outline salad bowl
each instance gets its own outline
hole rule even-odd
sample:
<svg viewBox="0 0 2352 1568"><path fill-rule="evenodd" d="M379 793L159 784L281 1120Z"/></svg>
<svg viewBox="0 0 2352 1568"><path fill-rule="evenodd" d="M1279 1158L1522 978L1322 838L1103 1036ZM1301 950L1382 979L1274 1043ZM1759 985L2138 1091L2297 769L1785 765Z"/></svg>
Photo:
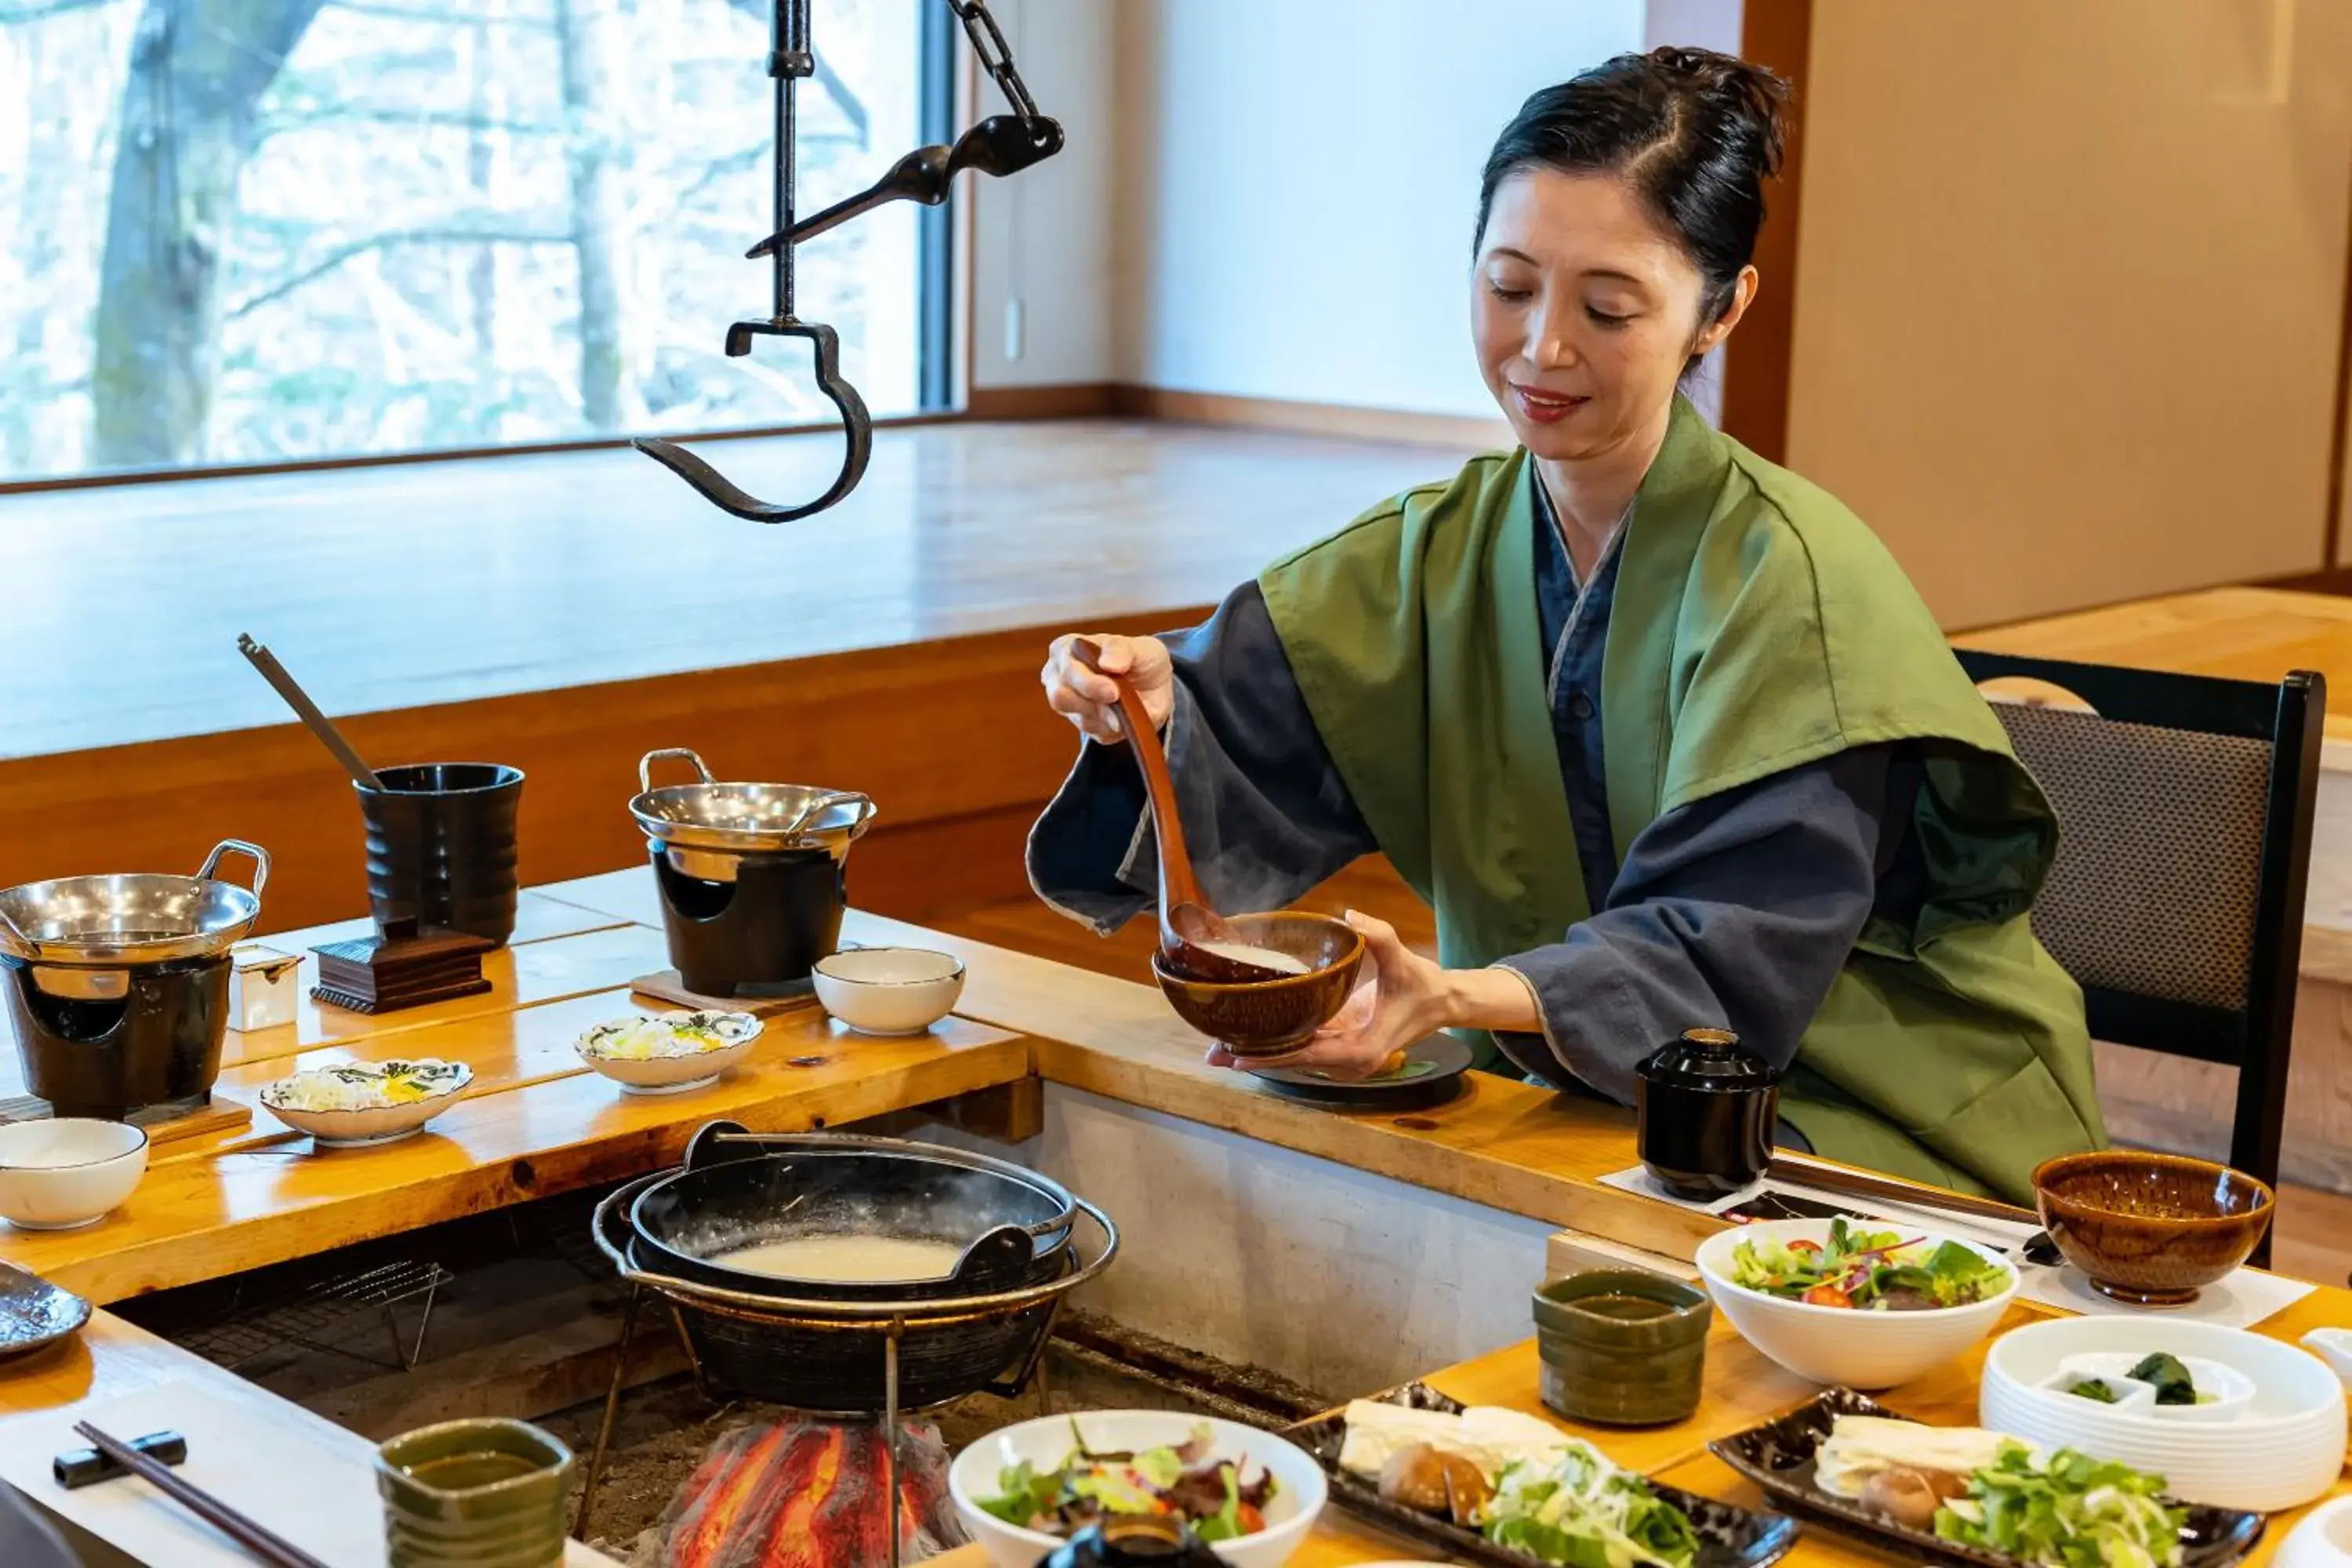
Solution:
<svg viewBox="0 0 2352 1568"><path fill-rule="evenodd" d="M1779 1365L1815 1382L1872 1391L1898 1385L1965 1353L1992 1331L2019 1289L2017 1270L1999 1254L1965 1239L1912 1231L1863 1232L1837 1219L1760 1222L1720 1233L1703 1242L1695 1258L1717 1310L1758 1350Z"/></svg>
<svg viewBox="0 0 2352 1568"><path fill-rule="evenodd" d="M1236 1568L1281 1568L1303 1544L1328 1500L1325 1473L1307 1453L1281 1437L1241 1424L1171 1412L1127 1409L1041 1417L1005 1427L970 1445L949 1468L950 1494L968 1531L999 1568L1033 1568L1061 1544L1063 1537L1018 1525L1001 1516L1013 1484L1026 1476L1043 1482L1076 1461L1079 1470L1108 1472L1129 1468L1080 1461L1077 1450L1134 1454L1139 1467L1159 1451L1204 1442L1207 1454L1184 1466L1195 1469L1222 1461L1236 1465L1242 1484L1255 1482L1262 1470L1275 1484L1263 1510L1264 1529L1209 1542L1217 1556Z"/></svg>

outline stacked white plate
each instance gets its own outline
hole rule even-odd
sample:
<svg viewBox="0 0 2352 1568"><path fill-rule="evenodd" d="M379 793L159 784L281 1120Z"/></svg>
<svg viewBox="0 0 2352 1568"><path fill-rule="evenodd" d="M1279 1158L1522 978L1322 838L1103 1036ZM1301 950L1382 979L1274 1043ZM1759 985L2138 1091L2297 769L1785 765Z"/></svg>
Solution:
<svg viewBox="0 0 2352 1568"><path fill-rule="evenodd" d="M2326 1363L2291 1345L2240 1330L2197 1322L2102 1316L2055 1321L2022 1327L1992 1342L1979 1389L1981 1425L2048 1448L2069 1447L2164 1476L2172 1496L2200 1504L2271 1512L2308 1503L2328 1492L2344 1466L2347 1425L2345 1387ZM2185 1363L2209 1403L2167 1407L2132 1396L2120 1374L2143 1356L2166 1352ZM2112 1405L2065 1391L2085 1376L2099 1377L2126 1400Z"/></svg>

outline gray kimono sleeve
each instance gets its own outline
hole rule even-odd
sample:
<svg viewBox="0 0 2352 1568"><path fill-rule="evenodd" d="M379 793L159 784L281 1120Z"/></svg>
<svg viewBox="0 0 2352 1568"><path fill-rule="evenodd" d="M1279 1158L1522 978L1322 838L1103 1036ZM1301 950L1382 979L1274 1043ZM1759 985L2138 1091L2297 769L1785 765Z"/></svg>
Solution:
<svg viewBox="0 0 2352 1568"><path fill-rule="evenodd" d="M1612 887L1606 909L1570 928L1561 942L1500 961L1528 982L1540 1007L1544 1034L1498 1037L1508 1054L1539 1077L1557 1078L1560 1069L1612 1100L1632 1102L1638 1061L1689 1027L1726 1026L1776 1066L1786 1068L1874 906L1880 874L1901 834L1882 835L1882 823L1906 821L1916 773L1887 746L1858 748L1668 812L1636 837Z"/></svg>
<svg viewBox="0 0 2352 1568"><path fill-rule="evenodd" d="M1179 814L1204 893L1226 913L1282 908L1375 847L1317 731L1257 586L1253 581L1234 591L1206 624L1166 637L1176 674L1174 705L1162 734L1177 791ZM1156 901L1158 850L1139 769L1128 747L1085 742L1070 774L1031 831L1026 856L1030 884L1048 905L1107 935Z"/></svg>

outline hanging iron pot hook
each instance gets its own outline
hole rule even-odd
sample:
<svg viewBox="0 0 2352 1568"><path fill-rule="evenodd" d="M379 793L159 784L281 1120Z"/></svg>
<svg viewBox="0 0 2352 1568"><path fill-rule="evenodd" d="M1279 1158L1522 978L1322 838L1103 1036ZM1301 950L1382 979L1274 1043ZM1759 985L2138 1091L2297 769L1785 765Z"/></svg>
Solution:
<svg viewBox="0 0 2352 1568"><path fill-rule="evenodd" d="M728 513L762 523L782 522L812 515L841 501L860 481L871 456L872 419L861 395L840 373L838 334L831 326L798 320L794 308L794 249L801 243L890 200L909 200L934 205L945 200L956 174L968 167L996 177L1013 174L1062 150L1060 124L1040 113L1019 76L1003 36L982 0L948 0L983 65L1016 113L987 119L967 131L952 147L926 147L910 153L867 190L797 224L794 216L796 164L796 88L800 79L814 75L815 63L809 33L810 0L774 0L768 72L774 80L774 227L749 254L772 262L774 315L765 321L736 321L728 331L725 352L730 358L748 355L755 335L805 338L812 343L817 388L841 412L845 443L843 464L832 485L815 500L795 506L762 501L725 478L709 463L676 442L659 437L634 437L631 446L661 462Z"/></svg>
<svg viewBox="0 0 2352 1568"><path fill-rule="evenodd" d="M765 523L791 521L826 510L840 501L856 486L867 467L872 447L872 417L859 392L840 374L838 336L835 329L822 323L745 321L730 326L725 352L732 358L748 354L753 334L806 338L813 345L815 386L840 410L846 443L842 467L829 488L814 500L793 506L761 500L741 489L698 455L674 441L655 437L635 437L633 447L667 467L722 510L750 521Z"/></svg>

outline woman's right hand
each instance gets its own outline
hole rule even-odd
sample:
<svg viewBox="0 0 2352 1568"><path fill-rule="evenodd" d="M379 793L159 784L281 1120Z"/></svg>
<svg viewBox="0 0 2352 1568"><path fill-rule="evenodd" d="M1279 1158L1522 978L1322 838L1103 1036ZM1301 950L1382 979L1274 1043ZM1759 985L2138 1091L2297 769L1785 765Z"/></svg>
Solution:
<svg viewBox="0 0 2352 1568"><path fill-rule="evenodd" d="M1108 675L1123 675L1137 691L1156 731L1165 726L1173 706L1173 667L1166 646L1156 638L1090 633L1087 638L1098 647L1101 674L1088 668L1071 651L1076 637L1066 635L1055 640L1041 675L1050 708L1065 716L1088 738L1102 743L1118 743L1126 738L1119 719L1118 686Z"/></svg>

